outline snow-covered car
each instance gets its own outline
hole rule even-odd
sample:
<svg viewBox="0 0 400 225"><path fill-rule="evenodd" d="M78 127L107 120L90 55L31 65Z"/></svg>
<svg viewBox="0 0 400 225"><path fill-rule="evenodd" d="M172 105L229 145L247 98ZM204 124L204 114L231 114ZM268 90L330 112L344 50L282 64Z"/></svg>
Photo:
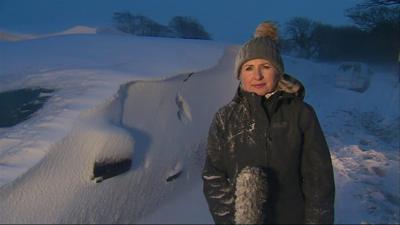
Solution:
<svg viewBox="0 0 400 225"><path fill-rule="evenodd" d="M358 62L342 62L338 67L338 72L335 76L335 87L342 88L359 92L364 92L368 89L370 82L370 78L373 74L373 71L366 64Z"/></svg>

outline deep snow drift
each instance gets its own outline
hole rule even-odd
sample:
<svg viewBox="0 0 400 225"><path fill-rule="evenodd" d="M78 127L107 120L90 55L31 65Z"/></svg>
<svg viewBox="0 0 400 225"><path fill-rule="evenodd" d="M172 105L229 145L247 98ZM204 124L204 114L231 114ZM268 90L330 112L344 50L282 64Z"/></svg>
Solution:
<svg viewBox="0 0 400 225"><path fill-rule="evenodd" d="M0 66L0 91L40 87L56 90L43 108L31 119L14 127L4 129L0 127L0 185L7 183L23 173L44 157L51 145L64 137L71 129L75 120L81 112L112 99L117 92L120 85L135 80L163 79L183 73L188 73L216 65L223 52L224 44L205 41L182 40L170 39L143 38L115 35L69 35L18 42L0 42L1 55ZM198 54L191 54L194 50Z"/></svg>
<svg viewBox="0 0 400 225"><path fill-rule="evenodd" d="M213 223L202 193L200 171L203 164L208 126L215 111L232 98L238 84L233 75L233 60L238 46L228 46L210 41L197 41L112 35L69 35L18 42L0 42L0 48L5 57L0 62L0 91L29 87L43 87L57 90L44 106L34 117L14 127L0 129L0 180L3 185L0 189L0 223ZM364 94L334 87L335 77L339 71L337 65L321 64L290 57L283 57L288 72L302 81L306 88L306 101L312 104L317 112L329 144L334 165L336 188L336 223L393 223L399 220L399 133L399 84L393 75L376 72L371 78L371 85ZM132 157L132 167L127 173L96 183L90 179L95 161L111 160Z"/></svg>

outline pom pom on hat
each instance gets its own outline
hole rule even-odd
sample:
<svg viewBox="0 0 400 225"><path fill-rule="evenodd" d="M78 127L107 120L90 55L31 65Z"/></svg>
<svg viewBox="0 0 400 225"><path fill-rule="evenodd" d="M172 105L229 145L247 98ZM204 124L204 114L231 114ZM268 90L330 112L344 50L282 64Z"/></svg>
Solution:
<svg viewBox="0 0 400 225"><path fill-rule="evenodd" d="M273 23L269 22L266 21L258 25L256 29L254 34L254 38L263 37L268 37L275 41L278 41L278 32L276 27Z"/></svg>

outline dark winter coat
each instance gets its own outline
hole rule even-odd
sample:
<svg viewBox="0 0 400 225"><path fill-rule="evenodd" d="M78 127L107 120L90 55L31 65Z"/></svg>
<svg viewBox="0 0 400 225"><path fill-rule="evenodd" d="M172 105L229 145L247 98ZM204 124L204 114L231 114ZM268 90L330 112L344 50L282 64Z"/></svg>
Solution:
<svg viewBox="0 0 400 225"><path fill-rule="evenodd" d="M305 91L301 82L286 74L279 83L277 92L268 98L244 91L239 88L235 97L229 104L221 108L215 115L209 130L206 161L203 169L204 193L208 203L210 211L216 223L234 223L236 178L245 167L254 167L261 168L265 171L268 182L267 200L263 211L265 219L263 223L333 223L334 218L334 201L335 189L332 164L328 147L315 112L311 106L303 101ZM265 194L260 192L261 197Z"/></svg>

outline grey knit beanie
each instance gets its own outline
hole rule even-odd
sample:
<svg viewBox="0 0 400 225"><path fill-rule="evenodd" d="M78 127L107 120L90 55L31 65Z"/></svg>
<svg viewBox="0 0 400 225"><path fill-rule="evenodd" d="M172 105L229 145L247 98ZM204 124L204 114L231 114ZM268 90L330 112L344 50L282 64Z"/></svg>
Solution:
<svg viewBox="0 0 400 225"><path fill-rule="evenodd" d="M277 70L280 74L284 74L284 67L279 48L277 41L278 40L277 29L273 23L269 22L263 22L257 27L253 38L246 42L240 49L236 56L235 63L235 72L238 79L239 79L240 73L241 68L244 63L250 60L259 58L268 60Z"/></svg>

